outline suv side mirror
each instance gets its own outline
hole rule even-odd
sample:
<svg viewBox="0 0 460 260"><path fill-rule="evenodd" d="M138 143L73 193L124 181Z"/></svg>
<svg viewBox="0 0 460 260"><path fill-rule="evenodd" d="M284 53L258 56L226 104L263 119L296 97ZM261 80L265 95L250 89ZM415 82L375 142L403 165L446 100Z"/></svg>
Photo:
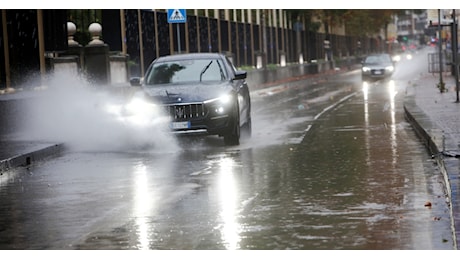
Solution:
<svg viewBox="0 0 460 260"><path fill-rule="evenodd" d="M246 79L247 75L247 72L245 71L237 71L235 72L235 76L234 80L239 80Z"/></svg>
<svg viewBox="0 0 460 260"><path fill-rule="evenodd" d="M134 78L130 78L130 85L133 86L141 86L141 78L139 77L132 77Z"/></svg>

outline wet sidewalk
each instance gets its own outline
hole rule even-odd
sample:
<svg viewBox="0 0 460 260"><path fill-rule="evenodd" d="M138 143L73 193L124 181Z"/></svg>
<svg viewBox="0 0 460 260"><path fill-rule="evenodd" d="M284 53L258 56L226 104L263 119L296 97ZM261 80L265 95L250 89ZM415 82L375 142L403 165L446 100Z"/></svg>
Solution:
<svg viewBox="0 0 460 260"><path fill-rule="evenodd" d="M455 233L456 243L456 249L459 245L460 231L460 166L459 162L460 154L460 104L457 100L457 94L455 80L451 75L444 75L443 78L447 91L442 93L437 86L440 81L439 74L435 74L425 73L408 83L404 105L406 119L410 122L433 156L437 161L443 175L447 194L451 204L451 213L453 229Z"/></svg>

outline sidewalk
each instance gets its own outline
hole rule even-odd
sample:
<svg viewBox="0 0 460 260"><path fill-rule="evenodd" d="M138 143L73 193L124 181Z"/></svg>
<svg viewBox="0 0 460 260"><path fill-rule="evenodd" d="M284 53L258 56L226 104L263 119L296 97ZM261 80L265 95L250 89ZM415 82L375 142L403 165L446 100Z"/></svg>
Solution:
<svg viewBox="0 0 460 260"><path fill-rule="evenodd" d="M439 82L439 75L434 75L426 73L415 79L407 86L404 106L406 119L410 122L416 132L425 144L439 165L444 178L444 183L448 197L451 203L451 213L453 229L455 233L456 245L460 245L460 177L460 165L459 161L460 155L460 103L457 103L457 95L455 83L455 79L450 75L442 76L446 86L447 92L441 93L437 86Z"/></svg>

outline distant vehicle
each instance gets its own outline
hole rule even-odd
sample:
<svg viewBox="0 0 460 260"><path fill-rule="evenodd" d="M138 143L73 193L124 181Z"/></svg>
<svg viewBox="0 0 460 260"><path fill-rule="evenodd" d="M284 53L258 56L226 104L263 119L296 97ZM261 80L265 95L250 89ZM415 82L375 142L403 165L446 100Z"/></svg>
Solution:
<svg viewBox="0 0 460 260"><path fill-rule="evenodd" d="M394 53L392 57L392 61L395 63L399 62L400 60L401 62L402 56L401 58L402 54L400 53Z"/></svg>
<svg viewBox="0 0 460 260"><path fill-rule="evenodd" d="M389 54L384 53L382 54L373 54L366 57L362 62L362 80L379 79L390 78L393 73L395 68L393 60Z"/></svg>
<svg viewBox="0 0 460 260"><path fill-rule="evenodd" d="M170 131L179 134L193 134L216 135L223 137L225 145L239 145L241 133L250 136L252 131L251 118L251 102L248 85L246 81L247 72L238 70L225 55L217 53L190 53L159 57L151 63L145 74L145 78L131 78L130 82L132 86L141 86L147 100L161 106L170 118Z"/></svg>
<svg viewBox="0 0 460 260"><path fill-rule="evenodd" d="M413 56L413 51L406 51L404 52L394 53L392 57L392 61L395 63L405 60L412 60Z"/></svg>

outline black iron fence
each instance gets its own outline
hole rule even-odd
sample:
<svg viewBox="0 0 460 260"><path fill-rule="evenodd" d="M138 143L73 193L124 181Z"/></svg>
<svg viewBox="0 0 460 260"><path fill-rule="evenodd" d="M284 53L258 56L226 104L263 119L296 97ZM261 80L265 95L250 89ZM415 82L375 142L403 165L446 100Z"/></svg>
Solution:
<svg viewBox="0 0 460 260"><path fill-rule="evenodd" d="M111 52L119 53L124 52L129 56L129 72L131 76L141 75L151 61L158 57L179 52L179 44L181 52L221 52L231 56L236 67L256 67L259 55L266 56L266 64L278 64L282 61L288 63L299 63L301 54L304 62L308 63L325 58L324 40L327 38L330 42L333 58L337 60L350 56L357 56L372 52L380 51L380 41L375 38L317 33L308 31L268 26L264 27L253 22L240 22L188 14L186 23L169 25L166 12L157 10L117 10L105 9L95 13L101 16L102 38L109 47ZM37 10L2 10L2 22L4 26L0 26L0 88L5 88L8 80L12 86L18 86L34 77L43 73L42 55L40 51L39 36L40 27L38 20ZM66 25L68 21L77 23L77 27L84 23L69 20L76 18L68 10L43 10L43 24L46 56L58 57L66 52L67 44ZM84 46L90 38L87 34L87 28L78 28L74 39ZM266 45L266 53L262 52Z"/></svg>
<svg viewBox="0 0 460 260"><path fill-rule="evenodd" d="M179 24L168 24L167 12L150 10L125 10L124 15L126 34L126 44L131 66L130 74L135 75L141 75L141 66L145 67L157 57L179 52L179 43L181 52L217 52L226 53L232 57L236 67L251 66L255 67L257 62L257 55L263 55L263 29L261 25L252 23L245 23L192 15L187 15L187 22ZM342 59L349 56L357 56L367 53L379 51L379 40L374 38L340 35L329 35L306 31L297 32L293 29L278 28L266 26L266 42L267 49L266 58L268 64L279 64L283 54L287 63L299 63L299 53L305 62L325 59L324 40L329 39L334 59ZM120 14L118 10L111 15L106 14L106 18L102 20L103 33L109 34L113 31L120 30L118 27L108 31L106 19L113 21L119 19ZM103 35L105 42L111 46L111 50L121 51L120 37L108 39ZM141 56L140 43L141 38L143 49ZM118 45L118 50L112 47Z"/></svg>

